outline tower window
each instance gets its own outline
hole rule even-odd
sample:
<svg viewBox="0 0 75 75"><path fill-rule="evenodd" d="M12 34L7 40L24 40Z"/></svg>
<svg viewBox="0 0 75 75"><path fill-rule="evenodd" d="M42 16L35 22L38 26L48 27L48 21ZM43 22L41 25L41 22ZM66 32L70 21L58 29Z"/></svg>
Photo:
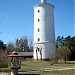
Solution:
<svg viewBox="0 0 75 75"><path fill-rule="evenodd" d="M38 33L40 31L39 27L38 29Z"/></svg>
<svg viewBox="0 0 75 75"><path fill-rule="evenodd" d="M40 38L38 38L38 41L40 41Z"/></svg>
<svg viewBox="0 0 75 75"><path fill-rule="evenodd" d="M38 19L38 23L40 20L41 19Z"/></svg>
<svg viewBox="0 0 75 75"><path fill-rule="evenodd" d="M40 13L40 10L38 10L38 13Z"/></svg>

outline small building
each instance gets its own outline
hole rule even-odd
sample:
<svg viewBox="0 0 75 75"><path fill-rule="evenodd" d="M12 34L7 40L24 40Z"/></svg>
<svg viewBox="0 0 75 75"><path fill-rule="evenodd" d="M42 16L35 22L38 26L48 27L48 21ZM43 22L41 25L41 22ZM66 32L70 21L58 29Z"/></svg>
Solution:
<svg viewBox="0 0 75 75"><path fill-rule="evenodd" d="M33 58L33 52L17 52L17 53L26 59L27 58ZM9 52L10 55L12 52Z"/></svg>
<svg viewBox="0 0 75 75"><path fill-rule="evenodd" d="M25 59L28 58L33 58L33 52L16 52L19 54L25 58Z"/></svg>

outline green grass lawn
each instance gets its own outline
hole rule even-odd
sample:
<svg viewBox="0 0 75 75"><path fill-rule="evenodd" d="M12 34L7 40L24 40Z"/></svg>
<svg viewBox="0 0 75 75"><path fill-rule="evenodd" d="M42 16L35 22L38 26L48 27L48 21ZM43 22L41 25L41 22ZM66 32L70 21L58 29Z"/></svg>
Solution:
<svg viewBox="0 0 75 75"><path fill-rule="evenodd" d="M48 61L23 61L22 63L21 70L36 70L46 68L67 68L65 67L70 68L75 67L75 61L72 62L70 61L65 64L64 62L59 63L61 62L53 64L51 63L53 62Z"/></svg>
<svg viewBox="0 0 75 75"><path fill-rule="evenodd" d="M63 69L63 68L75 68L75 61L67 61L67 63L66 64L63 62L54 63L54 64L51 62L50 61L22 61L21 69L19 69L19 73L20 71L23 71L23 72L29 72L32 73L32 72L29 71L37 71L38 74L40 74L40 75L75 75L75 69L71 69L71 70L61 70L61 71L59 71L57 70L57 71L47 71L48 70L60 69L60 68ZM9 72L9 75L10 75L10 71L8 70L8 68L5 68L2 71L0 70L0 73L2 73L2 72ZM36 75L35 73L34 75ZM45 70L46 70L46 71ZM33 72L34 73L34 72ZM24 75L25 75L25 74ZM27 74L26 74L27 75Z"/></svg>
<svg viewBox="0 0 75 75"><path fill-rule="evenodd" d="M48 69L53 70L51 69L55 70L53 69L58 69L62 68L60 69L67 68L75 68L75 61L67 61L66 65L64 62L60 62L52 64L52 62L48 61L23 61L22 64L20 71L22 70L23 71L31 71L29 70L34 71L32 70L36 71L40 71L42 72L38 72L42 75L75 75L75 69L71 70L67 70L57 71L49 71L51 72L47 71L43 71L43 70Z"/></svg>

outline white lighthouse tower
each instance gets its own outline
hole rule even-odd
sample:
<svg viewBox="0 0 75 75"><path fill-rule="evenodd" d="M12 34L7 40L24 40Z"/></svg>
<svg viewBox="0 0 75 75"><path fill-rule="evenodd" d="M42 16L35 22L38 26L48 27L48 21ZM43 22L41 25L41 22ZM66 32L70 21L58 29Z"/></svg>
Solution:
<svg viewBox="0 0 75 75"><path fill-rule="evenodd" d="M40 3L34 6L34 51L33 56L34 60L49 60L55 58L55 52L56 48L55 43L55 38L54 23L54 5L53 5L49 3L48 4L46 0L41 0Z"/></svg>

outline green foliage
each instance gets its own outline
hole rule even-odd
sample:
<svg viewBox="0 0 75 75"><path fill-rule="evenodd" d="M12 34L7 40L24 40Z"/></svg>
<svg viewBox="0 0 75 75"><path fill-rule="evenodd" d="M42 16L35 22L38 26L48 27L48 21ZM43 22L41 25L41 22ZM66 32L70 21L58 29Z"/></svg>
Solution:
<svg viewBox="0 0 75 75"><path fill-rule="evenodd" d="M56 48L58 48L64 46L65 41L64 43L64 37L62 36L58 36L56 40Z"/></svg>
<svg viewBox="0 0 75 75"><path fill-rule="evenodd" d="M57 37L56 41L56 45L57 49L60 48L61 50L60 52L60 49L59 51L60 55L63 55L61 53L61 51L63 52L65 50L63 49L62 51L62 48L63 47L67 47L68 49L69 54L68 57L69 60L75 60L75 36L73 37L71 37L70 35L64 38L62 35L62 37L60 36ZM59 59L60 57L59 55Z"/></svg>
<svg viewBox="0 0 75 75"><path fill-rule="evenodd" d="M75 36L73 37L70 36L66 37L64 41L65 41L65 47L66 45L69 49L71 53L70 55L70 59L68 60L75 60Z"/></svg>
<svg viewBox="0 0 75 75"><path fill-rule="evenodd" d="M4 43L1 39L0 41L0 50L5 50L6 48L6 44L4 44Z"/></svg>

